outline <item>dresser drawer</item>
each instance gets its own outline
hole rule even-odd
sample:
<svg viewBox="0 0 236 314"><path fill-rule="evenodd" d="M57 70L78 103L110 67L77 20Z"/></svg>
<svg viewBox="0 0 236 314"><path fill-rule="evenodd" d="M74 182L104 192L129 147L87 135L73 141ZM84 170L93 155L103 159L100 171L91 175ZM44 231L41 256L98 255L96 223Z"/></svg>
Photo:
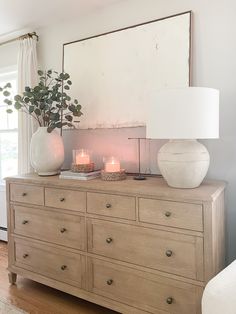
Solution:
<svg viewBox="0 0 236 314"><path fill-rule="evenodd" d="M14 233L16 234L25 236L45 241L78 249L85 250L85 221L84 217L58 213L49 211L30 208L19 206L13 206L14 214Z"/></svg>
<svg viewBox="0 0 236 314"><path fill-rule="evenodd" d="M71 210L85 212L86 208L86 194L87 193L78 191L62 189L50 188L45 188L45 205L51 207L62 209L66 209Z"/></svg>
<svg viewBox="0 0 236 314"><path fill-rule="evenodd" d="M44 188L42 187L32 185L16 184L10 184L10 197L11 201L37 205L44 205Z"/></svg>
<svg viewBox="0 0 236 314"><path fill-rule="evenodd" d="M135 220L136 215L135 214L135 199L134 197L124 196L120 196L107 194L95 193L89 193L91 192L87 193L87 209L88 213L90 213L112 217L122 218L126 219Z"/></svg>
<svg viewBox="0 0 236 314"><path fill-rule="evenodd" d="M174 202L157 200L141 198L139 200L139 220L142 222L164 225L174 227L187 229L199 231L203 231L203 220L202 205L176 202Z"/></svg>
<svg viewBox="0 0 236 314"><path fill-rule="evenodd" d="M59 281L69 283L78 287L82 288L82 277L85 270L85 259L82 255L69 252L62 249L57 249L50 247L46 245L41 245L27 241L15 239L15 265L17 266Z"/></svg>
<svg viewBox="0 0 236 314"><path fill-rule="evenodd" d="M100 220L92 219L88 221L88 248L89 252L147 267L175 274L184 276L189 278L202 280L203 275L203 239L198 237L145 228L141 227L131 226L124 224L100 221Z"/></svg>
<svg viewBox="0 0 236 314"><path fill-rule="evenodd" d="M196 309L200 307L200 297L202 292L201 288L196 286L160 276L155 275L107 262L96 259L88 259L89 266L88 268L90 272L89 289L92 292L109 298L144 310L152 313L169 314L194 314L198 313Z"/></svg>

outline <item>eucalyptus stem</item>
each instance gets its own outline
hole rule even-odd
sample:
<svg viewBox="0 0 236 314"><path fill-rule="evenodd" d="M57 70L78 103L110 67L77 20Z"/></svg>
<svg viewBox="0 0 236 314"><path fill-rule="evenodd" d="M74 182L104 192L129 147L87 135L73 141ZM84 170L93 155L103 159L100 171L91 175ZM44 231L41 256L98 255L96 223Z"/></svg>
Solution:
<svg viewBox="0 0 236 314"><path fill-rule="evenodd" d="M26 86L22 95L14 95L14 102L7 98L4 100L7 105L7 112L12 113L14 109L21 111L30 115L36 120L39 126L47 126L49 132L56 128L62 129L62 126L75 127L74 123L79 121L74 121L74 117L79 117L82 115L81 106L76 99L72 101L67 92L72 84L69 73L60 73L50 70L42 72L40 69L38 72L39 78L39 84L31 88L31 87ZM0 92L6 97L10 97L10 93L7 89L12 88L9 82L4 87L0 87Z"/></svg>

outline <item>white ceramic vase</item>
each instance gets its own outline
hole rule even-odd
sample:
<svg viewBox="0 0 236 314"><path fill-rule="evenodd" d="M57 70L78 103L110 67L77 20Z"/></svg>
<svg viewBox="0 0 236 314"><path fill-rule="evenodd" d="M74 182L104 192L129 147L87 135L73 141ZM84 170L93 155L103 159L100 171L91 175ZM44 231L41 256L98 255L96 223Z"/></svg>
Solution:
<svg viewBox="0 0 236 314"><path fill-rule="evenodd" d="M58 174L64 161L64 147L62 138L56 130L54 130L50 133L47 132L47 127L39 127L37 131L33 135L31 140L30 149L30 157L31 165L40 176L47 176L54 175Z"/></svg>

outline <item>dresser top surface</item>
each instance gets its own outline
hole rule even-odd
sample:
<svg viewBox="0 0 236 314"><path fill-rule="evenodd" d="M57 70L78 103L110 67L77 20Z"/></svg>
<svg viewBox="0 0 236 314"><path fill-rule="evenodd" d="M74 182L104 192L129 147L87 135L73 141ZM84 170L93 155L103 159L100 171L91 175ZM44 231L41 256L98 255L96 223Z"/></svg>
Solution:
<svg viewBox="0 0 236 314"><path fill-rule="evenodd" d="M42 185L50 187L59 187L73 189L95 191L119 194L129 194L141 196L153 197L163 199L190 201L200 202L205 201L212 201L225 189L226 183L222 181L204 181L199 188L191 189L178 189L169 187L163 179L159 177L150 177L143 181L133 180L133 176L128 176L126 180L120 181L104 181L100 179L96 179L84 181L69 179L61 179L57 176L41 177L34 173L28 174L11 177L6 178L6 181L12 183L21 183Z"/></svg>

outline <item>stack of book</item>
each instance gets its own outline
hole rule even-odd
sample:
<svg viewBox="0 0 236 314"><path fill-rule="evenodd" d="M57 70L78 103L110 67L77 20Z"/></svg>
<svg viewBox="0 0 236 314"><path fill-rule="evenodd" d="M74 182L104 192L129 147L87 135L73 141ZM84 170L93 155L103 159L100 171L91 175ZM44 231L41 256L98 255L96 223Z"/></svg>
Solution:
<svg viewBox="0 0 236 314"><path fill-rule="evenodd" d="M64 179L68 179L85 180L89 180L94 179L100 177L101 171L102 170L97 170L95 171L90 172L86 173L82 173L69 171L62 171L60 175L59 174L59 178Z"/></svg>

